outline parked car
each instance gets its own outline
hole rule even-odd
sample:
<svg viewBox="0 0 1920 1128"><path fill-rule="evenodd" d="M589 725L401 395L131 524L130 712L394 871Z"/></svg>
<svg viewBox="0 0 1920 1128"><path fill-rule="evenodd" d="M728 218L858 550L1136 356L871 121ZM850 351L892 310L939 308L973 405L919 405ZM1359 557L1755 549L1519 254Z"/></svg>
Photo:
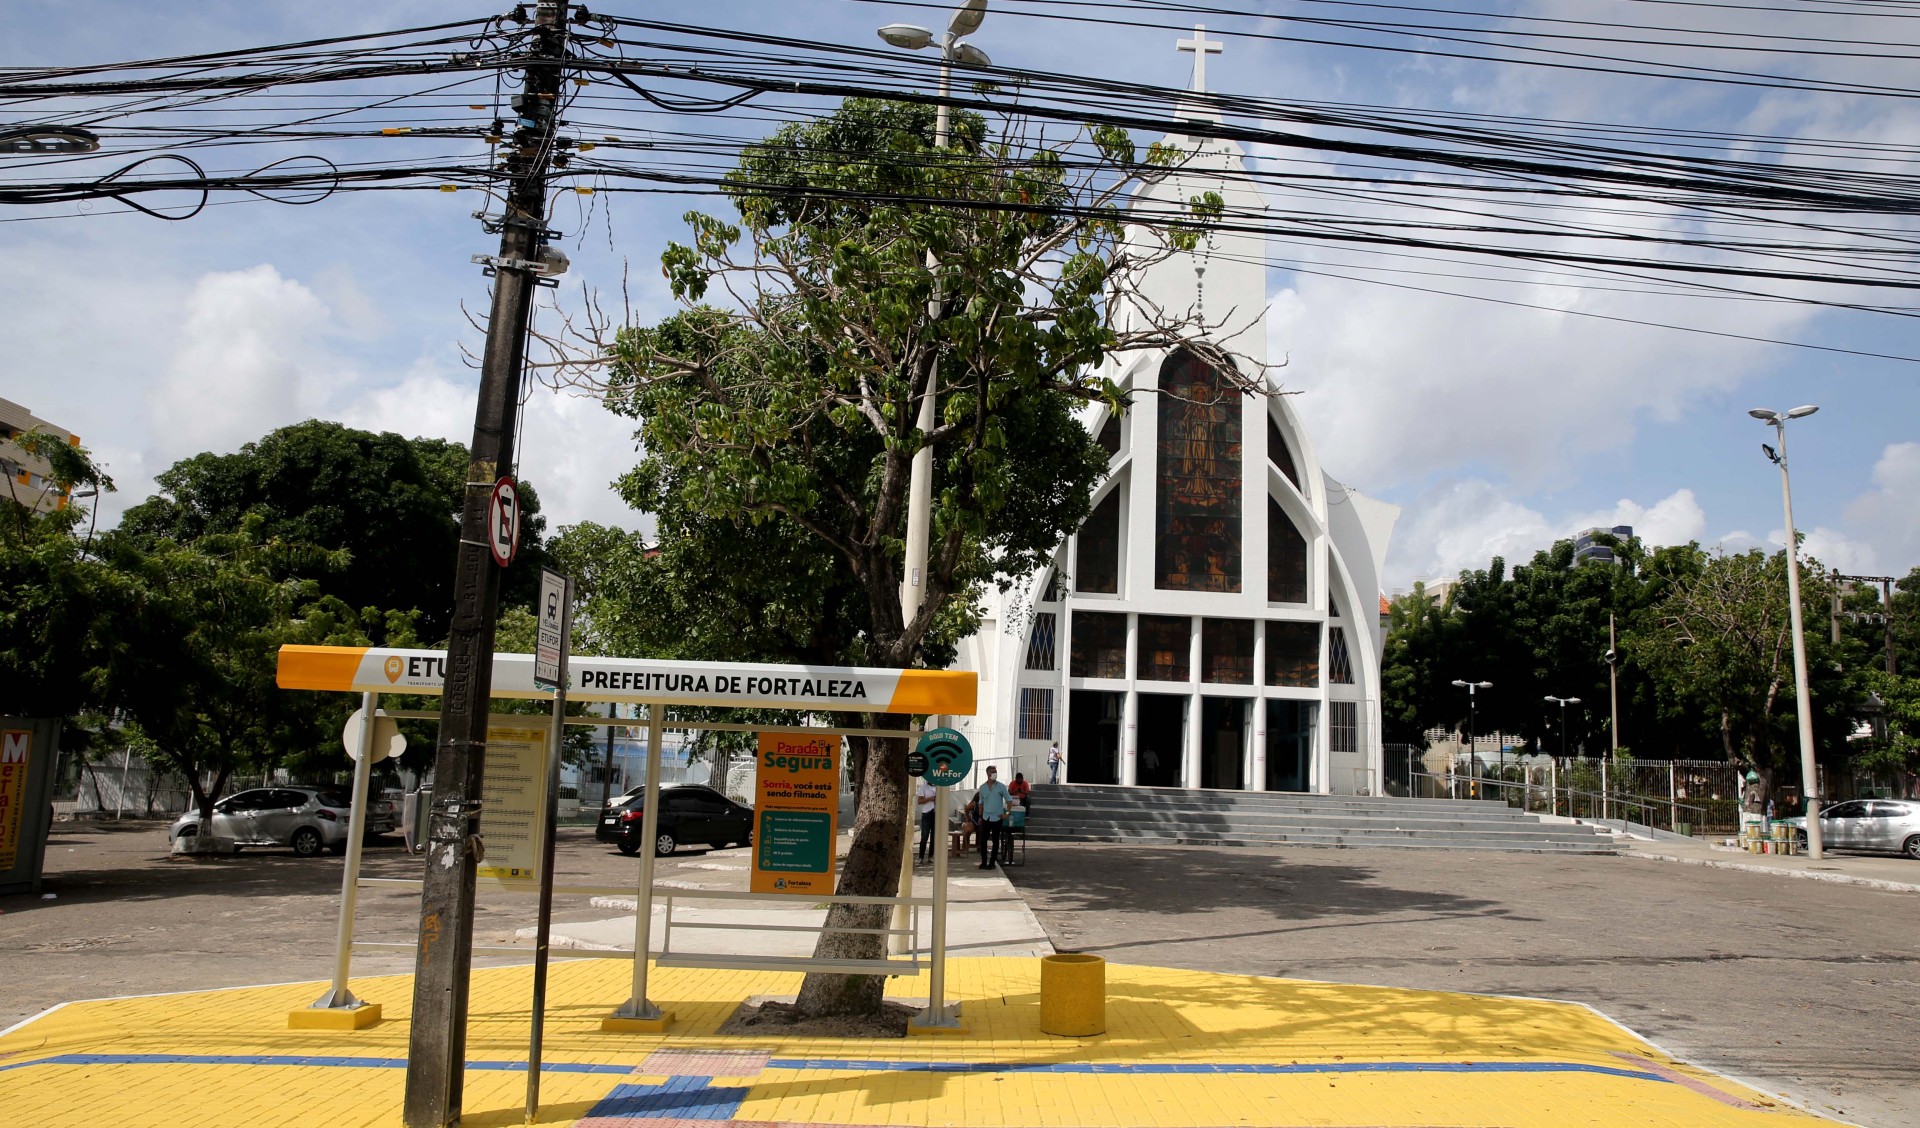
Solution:
<svg viewBox="0 0 1920 1128"><path fill-rule="evenodd" d="M705 785L684 785L662 788L654 848L657 856L669 856L681 845L698 844L721 848L734 844L751 845L754 812ZM643 846L644 793L634 793L617 806L610 804L600 817L596 830L596 840L615 844L623 854L636 855Z"/></svg>
<svg viewBox="0 0 1920 1128"><path fill-rule="evenodd" d="M1820 816L1824 847L1843 850L1899 852L1920 861L1920 800L1857 799L1836 803L1822 809ZM1806 843L1805 818L1801 816L1779 820L1794 828L1801 843Z"/></svg>
<svg viewBox="0 0 1920 1128"><path fill-rule="evenodd" d="M302 857L316 856L324 849L344 855L350 830L351 794L340 788L276 787L240 791L214 804L213 835L233 839L239 847L288 846ZM370 798L366 830L368 836L391 833L396 827L396 811L392 801ZM168 829L169 841L199 834L200 812L196 809L181 815Z"/></svg>

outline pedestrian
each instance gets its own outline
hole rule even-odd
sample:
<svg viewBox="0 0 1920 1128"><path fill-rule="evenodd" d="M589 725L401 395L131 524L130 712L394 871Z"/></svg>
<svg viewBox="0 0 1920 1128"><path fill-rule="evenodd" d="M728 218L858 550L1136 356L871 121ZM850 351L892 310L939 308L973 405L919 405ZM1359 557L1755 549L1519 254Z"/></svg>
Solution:
<svg viewBox="0 0 1920 1128"><path fill-rule="evenodd" d="M981 861L979 869L991 869L999 862L1003 850L1002 835L1010 802L1008 787L997 780L997 767L990 765L986 768L987 780L976 792L975 800L979 814L979 850Z"/></svg>
<svg viewBox="0 0 1920 1128"><path fill-rule="evenodd" d="M937 792L934 786L923 779L917 784L916 797L918 807L920 839L918 851L919 862L930 862L932 855L935 827L934 823Z"/></svg>
<svg viewBox="0 0 1920 1128"><path fill-rule="evenodd" d="M1059 775L1064 759L1056 739L1051 746L1047 758L1050 774L1049 784L1057 784L1059 780Z"/></svg>
<svg viewBox="0 0 1920 1128"><path fill-rule="evenodd" d="M1008 786L1009 797L1023 809L1029 805L1030 785L1025 779L1023 773L1016 773L1014 779Z"/></svg>

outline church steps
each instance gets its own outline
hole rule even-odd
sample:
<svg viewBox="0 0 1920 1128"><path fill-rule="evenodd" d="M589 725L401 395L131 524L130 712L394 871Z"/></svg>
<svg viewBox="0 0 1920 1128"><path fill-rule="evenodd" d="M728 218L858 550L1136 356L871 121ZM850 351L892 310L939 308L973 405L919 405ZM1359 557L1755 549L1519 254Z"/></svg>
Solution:
<svg viewBox="0 0 1920 1128"><path fill-rule="evenodd" d="M1610 839L1585 826L1541 823L1536 817L1498 803L1476 800L1433 800L1187 789L1045 784L1034 786L1027 834L1032 840L1264 846L1294 845L1606 854L1614 850Z"/></svg>

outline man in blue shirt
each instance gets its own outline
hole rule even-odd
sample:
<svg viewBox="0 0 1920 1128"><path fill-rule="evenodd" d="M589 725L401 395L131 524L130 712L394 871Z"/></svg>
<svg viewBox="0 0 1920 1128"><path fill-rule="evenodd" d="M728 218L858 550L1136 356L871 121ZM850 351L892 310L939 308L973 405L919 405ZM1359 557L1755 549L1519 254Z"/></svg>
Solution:
<svg viewBox="0 0 1920 1128"><path fill-rule="evenodd" d="M1004 857L1003 834L1010 801L1008 789L997 778L997 767L989 765L986 769L987 781L977 790L976 797L979 807L981 823L979 837L980 869L991 869Z"/></svg>

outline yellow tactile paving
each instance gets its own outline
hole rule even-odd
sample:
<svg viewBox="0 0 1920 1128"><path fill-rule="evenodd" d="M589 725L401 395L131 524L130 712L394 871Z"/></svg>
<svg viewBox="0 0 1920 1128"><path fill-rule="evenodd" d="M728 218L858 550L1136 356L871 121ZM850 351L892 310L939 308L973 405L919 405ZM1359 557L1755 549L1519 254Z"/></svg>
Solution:
<svg viewBox="0 0 1920 1128"><path fill-rule="evenodd" d="M1052 1038L1039 1030L1038 959L955 959L948 982L967 1013L967 1035L897 1040L718 1036L718 1025L746 997L794 992L796 974L659 969L653 977L653 1000L677 1016L666 1035L604 1035L598 1019L625 998L629 966L600 959L558 963L551 970L541 1124L610 1128L622 1124L964 1125L968 1128L1161 1128L1238 1125L1511 1125L1755 1126L1814 1119L1736 1083L1680 1063L1585 1007L1534 1000L1363 987L1113 965L1107 969L1107 1034L1089 1039ZM385 1006L386 1021L352 1033L286 1030L285 1013L315 998L315 984L73 1003L0 1038L0 1125L69 1125L398 1125L410 1008L409 977L356 979L355 993ZM463 1124L521 1124L530 969L503 967L474 973ZM741 1076L681 1077L638 1072L657 1050L652 1069L702 1061L686 1055L735 1052L703 1067L764 1068ZM925 978L894 980L890 996L925 996Z"/></svg>

